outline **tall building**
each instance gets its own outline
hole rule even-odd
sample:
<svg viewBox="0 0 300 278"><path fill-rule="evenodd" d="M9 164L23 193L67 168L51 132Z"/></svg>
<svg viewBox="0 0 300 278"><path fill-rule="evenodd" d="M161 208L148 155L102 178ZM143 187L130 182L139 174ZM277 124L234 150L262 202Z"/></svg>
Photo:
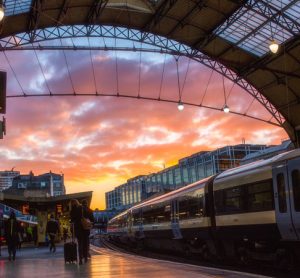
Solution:
<svg viewBox="0 0 300 278"><path fill-rule="evenodd" d="M161 194L173 190L202 179L209 176L217 174L231 168L239 166L241 164L241 160L247 155L263 150L267 148L265 145L239 144L240 145L222 147L213 151L202 151L181 159L179 161L176 165L166 168L159 172L135 177L130 179L125 183L106 193L106 209L111 210L123 210L154 195Z"/></svg>
<svg viewBox="0 0 300 278"><path fill-rule="evenodd" d="M8 193L21 195L34 196L38 197L41 196L59 196L65 194L64 175L57 174L50 172L36 176L31 172L27 175L19 175L13 179L12 185L9 189L5 190Z"/></svg>
<svg viewBox="0 0 300 278"><path fill-rule="evenodd" d="M15 171L11 170L9 171L0 171L0 191L2 191L12 186L12 184L13 178L21 174L20 173L19 171Z"/></svg>

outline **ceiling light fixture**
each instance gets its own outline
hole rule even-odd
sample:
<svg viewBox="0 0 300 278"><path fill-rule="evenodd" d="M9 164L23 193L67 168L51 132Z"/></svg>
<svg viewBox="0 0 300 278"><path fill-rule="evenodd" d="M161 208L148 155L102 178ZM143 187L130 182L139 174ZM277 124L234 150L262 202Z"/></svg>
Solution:
<svg viewBox="0 0 300 278"><path fill-rule="evenodd" d="M181 111L184 109L184 106L182 102L179 102L178 105L178 110Z"/></svg>
<svg viewBox="0 0 300 278"><path fill-rule="evenodd" d="M279 46L275 39L272 39L269 46L270 51L275 54L278 52Z"/></svg>
<svg viewBox="0 0 300 278"><path fill-rule="evenodd" d="M4 14L4 7L3 2L4 1L0 0L0 22L3 20L5 12Z"/></svg>
<svg viewBox="0 0 300 278"><path fill-rule="evenodd" d="M227 105L226 103L223 108L223 110L225 113L229 113L230 111L230 109Z"/></svg>

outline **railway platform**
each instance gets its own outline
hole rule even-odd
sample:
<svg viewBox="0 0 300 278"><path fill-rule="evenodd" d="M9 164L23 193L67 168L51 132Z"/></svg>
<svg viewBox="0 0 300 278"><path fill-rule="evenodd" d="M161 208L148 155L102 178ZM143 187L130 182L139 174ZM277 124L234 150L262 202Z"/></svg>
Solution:
<svg viewBox="0 0 300 278"><path fill-rule="evenodd" d="M82 265L72 264L65 264L63 257L63 247L61 244L57 249L56 253L50 253L48 247L41 247L37 248L27 247L20 250L17 254L16 261L8 261L6 249L2 250L2 255L0 258L0 277L10 278L27 277L33 278L48 277L62 278L75 277L128 278L141 277L146 278L161 277L173 278L208 277L225 277L229 278L242 277L263 277L252 274L246 274L239 272L210 268L160 260L125 254L99 247L91 246L92 258L87 263Z"/></svg>

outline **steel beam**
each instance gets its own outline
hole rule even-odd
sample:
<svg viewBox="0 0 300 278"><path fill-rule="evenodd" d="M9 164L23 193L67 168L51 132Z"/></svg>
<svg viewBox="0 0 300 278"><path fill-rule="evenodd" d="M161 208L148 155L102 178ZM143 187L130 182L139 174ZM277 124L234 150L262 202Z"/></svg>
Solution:
<svg viewBox="0 0 300 278"><path fill-rule="evenodd" d="M31 44L35 39L36 31L37 30L40 19L40 17L44 0L33 0L32 3L29 18L28 26L27 30L29 30L29 35Z"/></svg>
<svg viewBox="0 0 300 278"><path fill-rule="evenodd" d="M144 31L152 31L155 26L160 22L162 18L166 16L171 9L176 3L179 0L164 0L163 2L162 0L160 5L156 10L154 14L151 18L144 26L142 29Z"/></svg>
<svg viewBox="0 0 300 278"><path fill-rule="evenodd" d="M57 19L57 25L61 25L64 23L62 23L67 13L69 6L69 4L71 0L64 0L63 5L61 7L60 12Z"/></svg>
<svg viewBox="0 0 300 278"><path fill-rule="evenodd" d="M145 44L154 46L170 53L178 53L182 56L185 56L194 60L214 70L238 85L264 106L279 124L283 124L285 120L283 116L277 110L257 89L236 73L228 68L220 62L213 59L197 50L173 40L168 39L154 34L126 28L122 27L95 25L78 25L74 26L57 26L53 28L36 30L36 34L34 42L30 41L30 33L24 33L8 37L0 40L0 51L16 48L20 48L33 43L38 44L43 41L78 37L100 37L116 39L122 39L137 42L142 42Z"/></svg>

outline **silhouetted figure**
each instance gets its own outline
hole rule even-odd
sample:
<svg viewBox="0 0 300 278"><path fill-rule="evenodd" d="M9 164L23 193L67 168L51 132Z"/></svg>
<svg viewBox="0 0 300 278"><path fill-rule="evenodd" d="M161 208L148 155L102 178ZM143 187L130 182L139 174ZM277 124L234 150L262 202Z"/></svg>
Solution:
<svg viewBox="0 0 300 278"><path fill-rule="evenodd" d="M34 245L37 246L38 236L37 225L35 225L32 230L33 237Z"/></svg>
<svg viewBox="0 0 300 278"><path fill-rule="evenodd" d="M16 252L16 248L18 244L19 238L18 234L20 231L19 223L17 221L15 213L12 211L11 211L9 219L6 221L5 226L5 236L7 243L8 248L9 260L11 260L11 259L15 260Z"/></svg>
<svg viewBox="0 0 300 278"><path fill-rule="evenodd" d="M22 246L22 244L25 240L24 236L25 232L25 230L23 226L22 225L21 223L20 227L19 236L18 234L19 238L18 245L18 249L20 250Z"/></svg>
<svg viewBox="0 0 300 278"><path fill-rule="evenodd" d="M63 227L63 239L65 244L68 238L68 228L67 227Z"/></svg>
<svg viewBox="0 0 300 278"><path fill-rule="evenodd" d="M83 210L83 216L88 219L89 219L91 223L94 223L94 218L93 211L88 207L88 203L86 199L85 198L82 202ZM85 231L84 229L84 238L85 236L84 242L87 246L86 245L87 253L87 257L90 258L91 256L89 251L90 249L90 238L89 240L90 233L90 229L86 229Z"/></svg>
<svg viewBox="0 0 300 278"><path fill-rule="evenodd" d="M50 242L50 253L53 250L54 253L56 251L55 240L56 234L57 234L59 230L59 226L57 221L55 219L53 215L51 215L49 221L47 223L46 232L49 236Z"/></svg>
<svg viewBox="0 0 300 278"><path fill-rule="evenodd" d="M74 233L78 243L79 263L80 264L82 264L82 260L84 259L86 263L87 259L87 246L86 239L84 235L84 231L82 225L81 220L83 216L83 208L77 199L73 199L72 201L71 199L71 210L70 215L71 219L72 227L73 228L72 233Z"/></svg>

